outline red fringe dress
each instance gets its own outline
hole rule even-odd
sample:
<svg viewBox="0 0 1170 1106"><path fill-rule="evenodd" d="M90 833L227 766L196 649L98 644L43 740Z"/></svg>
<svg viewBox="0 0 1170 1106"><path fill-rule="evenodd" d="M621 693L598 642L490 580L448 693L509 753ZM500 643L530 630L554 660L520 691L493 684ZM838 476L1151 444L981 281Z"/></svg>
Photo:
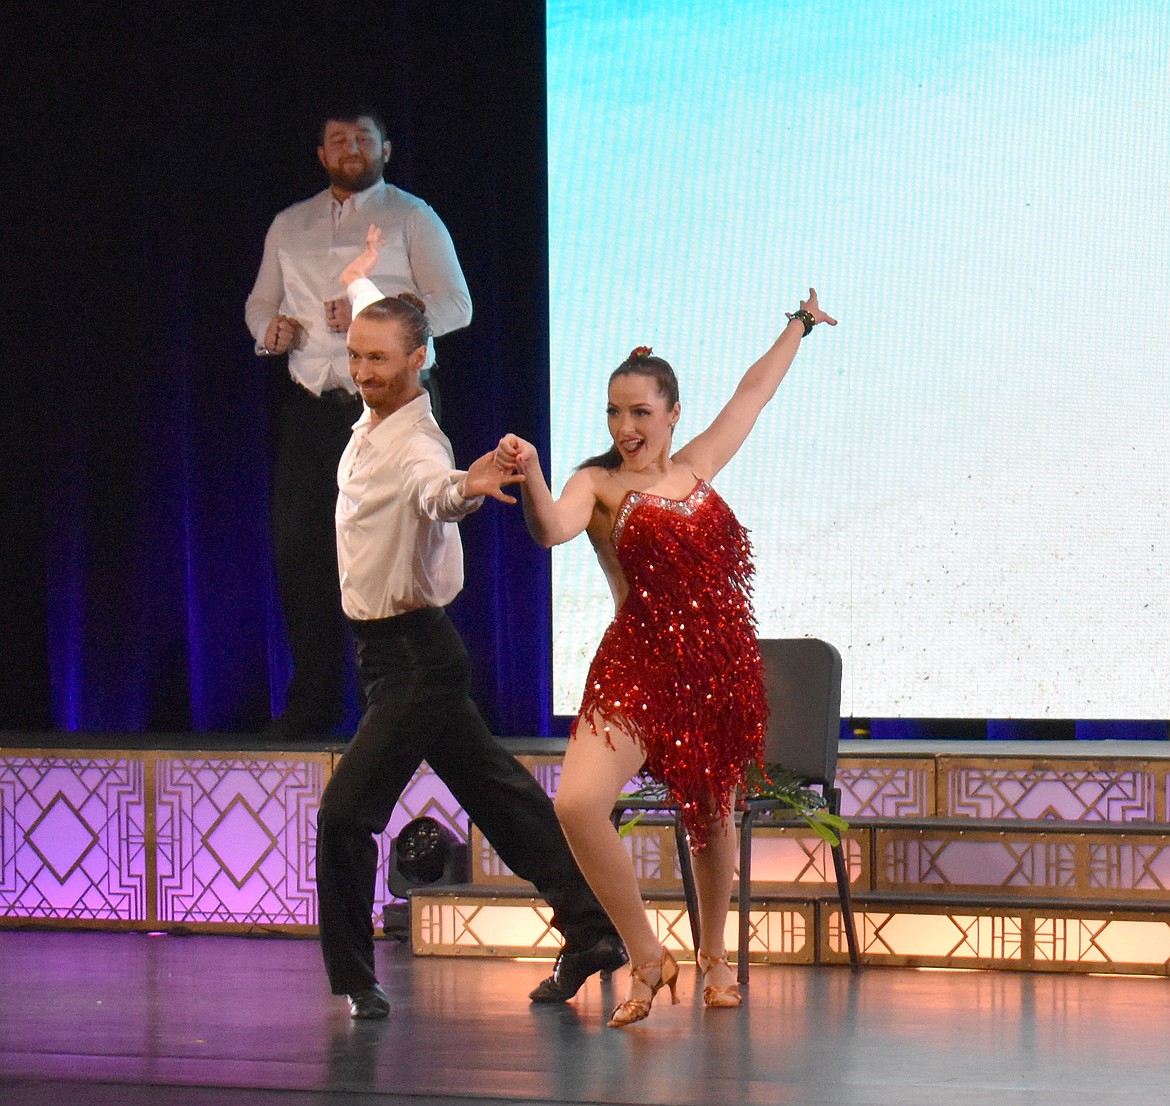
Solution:
<svg viewBox="0 0 1170 1106"><path fill-rule="evenodd" d="M708 816L714 807L725 818L750 762L761 763L768 710L751 600L751 550L747 531L710 485L701 479L684 501L629 491L620 507L611 538L629 587L627 598L606 631L589 670L580 712L572 730L597 716L626 730L640 742L648 758L642 772L665 785L682 810L693 848L705 845Z"/></svg>

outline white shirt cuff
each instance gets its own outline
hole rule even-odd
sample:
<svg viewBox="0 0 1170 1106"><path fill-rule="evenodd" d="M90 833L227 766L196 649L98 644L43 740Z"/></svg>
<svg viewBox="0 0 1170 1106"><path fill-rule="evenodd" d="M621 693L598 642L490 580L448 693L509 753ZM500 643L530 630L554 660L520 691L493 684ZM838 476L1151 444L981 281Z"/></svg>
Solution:
<svg viewBox="0 0 1170 1106"><path fill-rule="evenodd" d="M351 283L346 290L352 306L352 314L355 316L371 304L387 297L369 278L359 278Z"/></svg>

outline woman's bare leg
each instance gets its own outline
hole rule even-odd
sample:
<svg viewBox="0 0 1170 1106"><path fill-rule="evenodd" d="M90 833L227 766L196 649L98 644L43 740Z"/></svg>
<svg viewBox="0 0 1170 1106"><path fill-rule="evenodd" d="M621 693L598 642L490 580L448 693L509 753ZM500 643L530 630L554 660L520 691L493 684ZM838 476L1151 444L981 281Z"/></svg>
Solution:
<svg viewBox="0 0 1170 1106"><path fill-rule="evenodd" d="M577 864L626 945L632 968L660 962L663 951L647 916L630 855L610 820L613 806L622 789L641 767L645 759L640 745L615 724L610 723L610 747L600 720L596 732L583 720L577 727L576 736L569 741L554 803L555 809ZM642 986L636 997L646 997Z"/></svg>
<svg viewBox="0 0 1170 1106"><path fill-rule="evenodd" d="M701 852L692 854L699 909L700 933L700 952L710 960L715 960L726 955L725 931L737 859L737 835L733 818L729 817L722 823L716 811L710 822L706 847ZM735 980L734 972L720 965L713 965L707 973L704 983L718 987L731 985Z"/></svg>

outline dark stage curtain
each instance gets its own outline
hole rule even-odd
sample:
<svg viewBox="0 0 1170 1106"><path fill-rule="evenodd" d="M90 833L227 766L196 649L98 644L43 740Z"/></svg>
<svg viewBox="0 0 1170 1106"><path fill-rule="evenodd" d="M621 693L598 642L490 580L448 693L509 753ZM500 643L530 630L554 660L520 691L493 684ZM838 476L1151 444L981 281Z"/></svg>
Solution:
<svg viewBox="0 0 1170 1106"><path fill-rule="evenodd" d="M431 202L451 230L472 291L475 317L469 330L439 341L445 426L461 462L486 450L510 427L543 443L547 437L547 366L543 4L512 0L483 3L290 4L261 11L233 4L175 17L146 4L82 17L37 9L19 29L23 55L5 78L19 154L4 257L10 308L17 320L8 352L4 507L7 610L0 728L130 731L249 730L280 706L289 666L275 593L269 532L270 412L285 365L255 359L242 314L268 224L278 209L325 186L315 155L317 111L340 95L371 104L386 115L394 147L389 179ZM548 725L548 557L528 541L519 510L490 504L463 526L469 583L451 611L476 661L479 700L499 733L537 733Z"/></svg>
<svg viewBox="0 0 1170 1106"><path fill-rule="evenodd" d="M345 5L294 0L282 6L207 5L176 15L164 5L14 6L5 16L11 55L3 76L7 114L9 200L3 249L6 320L3 486L4 635L0 636L0 729L122 731L243 731L258 727L280 706L289 668L274 588L269 532L270 414L284 364L256 360L242 316L268 224L278 209L325 186L315 155L317 113L322 102L342 94L383 109L395 145L389 178L430 201L450 228L471 287L476 315L470 329L440 340L444 426L464 463L512 428L548 449L544 8L533 0L393 0ZM463 526L468 582L451 611L475 661L478 699L497 733L521 735L564 732L564 720L550 718L549 556L528 541L519 509L489 504ZM1041 732L997 722L990 736L1165 736L1165 724L1117 730L1072 722ZM874 721L874 737L931 737L930 723ZM942 728L944 736L984 736L982 722Z"/></svg>

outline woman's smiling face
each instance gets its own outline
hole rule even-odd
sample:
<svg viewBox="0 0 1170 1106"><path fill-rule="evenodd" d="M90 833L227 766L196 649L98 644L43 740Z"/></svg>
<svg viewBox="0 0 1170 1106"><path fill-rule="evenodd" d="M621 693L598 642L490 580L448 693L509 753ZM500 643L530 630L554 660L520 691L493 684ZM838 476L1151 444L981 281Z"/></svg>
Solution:
<svg viewBox="0 0 1170 1106"><path fill-rule="evenodd" d="M607 414L609 432L625 466L636 469L669 456L673 428L679 417L679 404L669 406L655 378L638 373L623 373L610 381Z"/></svg>

